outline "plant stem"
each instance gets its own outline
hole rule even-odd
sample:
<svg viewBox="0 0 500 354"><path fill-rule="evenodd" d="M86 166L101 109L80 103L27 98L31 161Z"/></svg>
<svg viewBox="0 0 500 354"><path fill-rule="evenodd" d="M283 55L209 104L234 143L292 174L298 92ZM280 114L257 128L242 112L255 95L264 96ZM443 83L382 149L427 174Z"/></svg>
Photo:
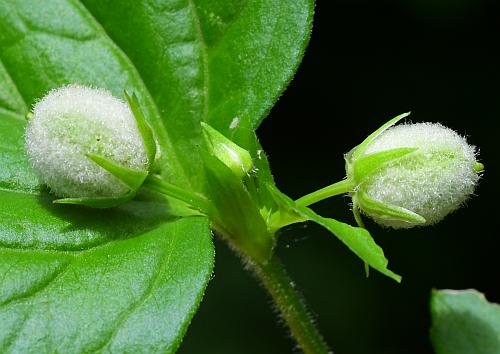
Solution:
<svg viewBox="0 0 500 354"><path fill-rule="evenodd" d="M249 262L253 270L271 296L282 317L287 324L293 337L305 354L325 354L329 353L328 347L317 329L311 316L308 312L304 302L276 255L274 253L269 260L263 261L250 256L248 249L238 242L238 238L233 237L220 225L213 223L212 228ZM210 201L203 196L180 188L165 181L158 176L149 175L143 186L147 188L177 199L184 202L208 215L212 215Z"/></svg>
<svg viewBox="0 0 500 354"><path fill-rule="evenodd" d="M355 187L355 183L350 179L345 179L316 191L306 195L302 197L295 201L297 205L302 206L308 206L315 203L320 201L337 195L346 193L350 191Z"/></svg>
<svg viewBox="0 0 500 354"><path fill-rule="evenodd" d="M316 327L310 314L307 310L304 302L277 256L274 253L272 257L266 264L258 263L253 263L252 267L258 277L271 296L281 315L287 324L293 337L297 342L300 348L307 354L325 354L330 353L327 345Z"/></svg>
<svg viewBox="0 0 500 354"><path fill-rule="evenodd" d="M209 215L212 208L210 203L208 199L201 195L194 193L190 192L187 190L174 185L165 181L158 176L154 175L149 175L144 182L143 187L161 193L165 195L179 200L186 203L191 207L207 215Z"/></svg>

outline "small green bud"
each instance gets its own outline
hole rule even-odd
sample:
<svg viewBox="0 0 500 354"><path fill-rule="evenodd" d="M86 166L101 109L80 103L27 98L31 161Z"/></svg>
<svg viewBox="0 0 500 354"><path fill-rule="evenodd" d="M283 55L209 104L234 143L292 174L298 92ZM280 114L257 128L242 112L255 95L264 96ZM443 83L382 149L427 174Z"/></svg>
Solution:
<svg viewBox="0 0 500 354"><path fill-rule="evenodd" d="M206 123L201 123L206 144L214 155L228 167L239 177L242 178L252 169L253 163L250 153L236 144Z"/></svg>
<svg viewBox="0 0 500 354"><path fill-rule="evenodd" d="M76 85L70 85L51 91L34 105L32 114L29 118L25 136L25 145L29 159L41 182L47 185L56 196L70 198L61 202L92 205L88 203L78 202L78 198L88 201L94 198L116 198L116 200L126 200L125 196L134 194L140 183L147 176L152 157L143 138L144 125L138 127L139 122L127 103L113 96L109 91ZM120 174L126 177L120 179Z"/></svg>
<svg viewBox="0 0 500 354"><path fill-rule="evenodd" d="M438 124L429 123L405 124L388 128L402 118L402 115L384 126L346 156L346 169L348 177L353 180L356 187L352 194L354 205L381 225L396 228L408 228L419 225L430 225L442 220L445 216L460 207L472 194L479 179L479 173L483 168L482 164L476 161L476 149L467 143L466 139L450 129Z"/></svg>

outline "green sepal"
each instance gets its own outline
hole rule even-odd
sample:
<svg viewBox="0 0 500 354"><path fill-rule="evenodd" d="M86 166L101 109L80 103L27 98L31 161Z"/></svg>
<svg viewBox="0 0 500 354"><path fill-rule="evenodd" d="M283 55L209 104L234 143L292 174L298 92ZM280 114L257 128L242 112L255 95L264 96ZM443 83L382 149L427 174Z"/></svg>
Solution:
<svg viewBox="0 0 500 354"><path fill-rule="evenodd" d="M355 181L360 182L366 177L374 172L386 164L392 162L419 149L417 148L396 148L363 156L355 160L353 164L352 169L353 176Z"/></svg>
<svg viewBox="0 0 500 354"><path fill-rule="evenodd" d="M55 204L64 204L81 205L94 208L109 208L121 205L129 201L135 197L135 192L130 191L123 196L117 197L104 197L82 198L65 198L57 199L52 202Z"/></svg>
<svg viewBox="0 0 500 354"><path fill-rule="evenodd" d="M352 153L351 159L355 159L362 155L362 154L373 140L374 140L381 134L386 130L404 118L410 115L411 111L400 115L390 120L379 128L374 132L367 137L363 142L356 147Z"/></svg>
<svg viewBox="0 0 500 354"><path fill-rule="evenodd" d="M291 221L289 224L310 220L324 227L334 235L354 253L368 265L385 275L398 282L401 282L401 277L387 268L388 262L382 250L375 242L368 231L364 228L352 226L330 218L325 218L317 214L312 210L306 207L298 206L294 201L284 194L279 191L274 185L267 184L267 188L273 196L277 204L278 210L278 217L272 216L270 220L276 222L276 220L281 223L287 219ZM280 214L284 219L279 219ZM269 227L275 228L276 224Z"/></svg>
<svg viewBox="0 0 500 354"><path fill-rule="evenodd" d="M119 179L122 183L128 187L133 191L137 191L143 183L146 178L149 174L147 172L134 170L119 165L115 163L110 161L104 157L94 154L87 154L86 156L100 166L109 172L114 176Z"/></svg>
<svg viewBox="0 0 500 354"><path fill-rule="evenodd" d="M140 134L143 140L145 146L146 152L148 159L148 167L151 166L155 159L157 151L157 146L154 138L153 131L151 127L147 122L145 118L138 99L135 93L131 96L124 90L124 94L129 104L131 110L135 118L137 127Z"/></svg>
<svg viewBox="0 0 500 354"><path fill-rule="evenodd" d="M376 217L380 219L399 221L417 225L426 223L426 219L420 215L405 208L380 202L368 196L365 192L357 191L353 196L353 200L356 199L356 204L358 204L362 210L368 214Z"/></svg>
<svg viewBox="0 0 500 354"><path fill-rule="evenodd" d="M242 178L251 170L253 165L252 158L249 152L236 144L215 129L201 121L201 125L205 142L209 151L221 161L236 175L240 178Z"/></svg>

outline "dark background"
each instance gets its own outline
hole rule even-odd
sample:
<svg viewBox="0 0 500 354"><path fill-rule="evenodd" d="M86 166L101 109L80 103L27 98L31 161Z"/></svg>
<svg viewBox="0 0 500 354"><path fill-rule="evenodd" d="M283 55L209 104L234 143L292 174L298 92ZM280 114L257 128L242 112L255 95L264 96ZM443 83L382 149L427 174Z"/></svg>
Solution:
<svg viewBox="0 0 500 354"><path fill-rule="evenodd" d="M406 231L389 231L369 222L367 226L390 260L390 268L404 277L400 285L374 271L366 280L362 263L333 236L313 224L289 229L280 236L278 253L307 300L322 332L336 354L367 353L393 354L432 353L429 337L430 320L428 304L431 288L475 288L485 293L490 301L500 302L497 212L499 177L498 165L500 104L500 57L497 53L500 37L499 6L496 0L318 0L316 8L315 23L309 48L295 78L257 132L269 157L277 185L294 199L344 177L343 155L370 133L395 115L412 110L411 120L440 122L467 136L471 143L480 147L480 157L487 169L475 196L462 208L437 226ZM278 322L265 293L222 242L216 241L216 257L215 276L209 285L203 302L189 329L179 353L220 353L290 353L293 347L286 330ZM323 215L354 223L346 198L337 198L317 204L314 208Z"/></svg>

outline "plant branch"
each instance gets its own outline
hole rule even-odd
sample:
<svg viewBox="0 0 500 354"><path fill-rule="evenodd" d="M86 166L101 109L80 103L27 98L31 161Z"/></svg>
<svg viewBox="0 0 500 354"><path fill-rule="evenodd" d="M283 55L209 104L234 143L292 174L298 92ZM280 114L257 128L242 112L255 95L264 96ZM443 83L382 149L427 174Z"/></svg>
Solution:
<svg viewBox="0 0 500 354"><path fill-rule="evenodd" d="M203 196L199 194L193 193L187 190L174 185L165 181L158 176L154 175L149 175L144 182L143 187L163 194L170 197L174 198L186 203L191 207L205 214L206 215L210 215L212 207L208 199Z"/></svg>
<svg viewBox="0 0 500 354"><path fill-rule="evenodd" d="M296 205L305 207L325 199L338 195L350 192L355 187L355 183L350 179L345 179L306 195L296 200Z"/></svg>
<svg viewBox="0 0 500 354"><path fill-rule="evenodd" d="M307 310L304 301L301 296L295 288L294 284L286 272L282 264L274 253L272 257L266 264L258 263L252 263L251 266L257 276L272 298L282 317L288 326L294 339L296 340L300 348L307 354L325 354L330 352L326 343L316 327L310 313Z"/></svg>
<svg viewBox="0 0 500 354"><path fill-rule="evenodd" d="M293 337L305 354L329 354L329 348L316 327L310 314L307 310L304 301L276 255L272 254L271 258L256 257L254 252L250 252L250 243L241 242L242 238L230 233L224 225L213 219L213 208L208 199L201 195L188 191L164 181L161 177L149 174L144 183L144 187L180 200L212 217L212 229L231 245L236 252L240 254L254 272L272 298L283 319L289 328ZM244 228L239 233L248 235L252 232ZM256 240L248 236L247 240ZM272 233L267 236L272 237Z"/></svg>

